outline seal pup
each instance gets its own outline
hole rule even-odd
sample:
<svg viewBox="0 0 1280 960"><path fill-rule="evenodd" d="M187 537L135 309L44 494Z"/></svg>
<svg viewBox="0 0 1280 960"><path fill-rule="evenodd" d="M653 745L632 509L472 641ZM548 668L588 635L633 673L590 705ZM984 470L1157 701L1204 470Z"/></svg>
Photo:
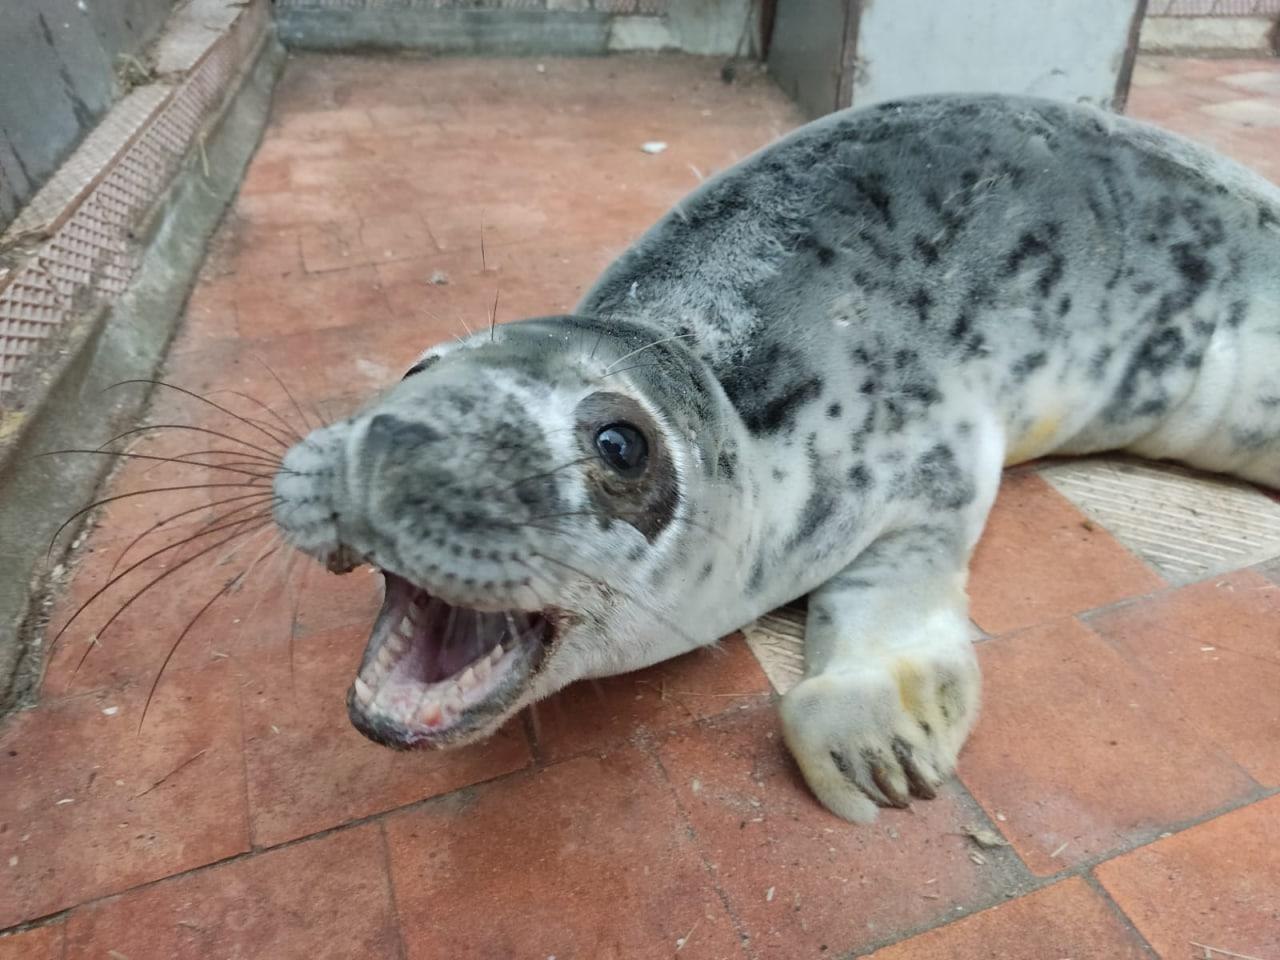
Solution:
<svg viewBox="0 0 1280 960"><path fill-rule="evenodd" d="M612 263L572 315L519 321L428 349L400 382L356 415L316 431L289 452L274 482L277 522L289 542L340 572L368 562L385 573L386 597L347 700L351 721L371 739L395 747L458 745L487 736L520 709L573 681L636 669L712 642L769 610L807 594L806 676L780 703L785 739L814 794L835 814L865 822L881 807L930 797L951 772L978 710L980 684L967 613L966 570L1005 466L1049 454L1126 451L1275 485L1280 478L1280 191L1252 172L1163 131L1091 108L1020 97L951 95L916 98L833 114L796 131L702 185Z"/></svg>

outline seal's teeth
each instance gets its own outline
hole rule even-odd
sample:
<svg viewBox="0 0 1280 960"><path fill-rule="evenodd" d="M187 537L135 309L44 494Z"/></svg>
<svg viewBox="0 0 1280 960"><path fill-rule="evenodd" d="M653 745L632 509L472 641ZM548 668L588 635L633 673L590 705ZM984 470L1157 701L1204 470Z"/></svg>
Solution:
<svg viewBox="0 0 1280 960"><path fill-rule="evenodd" d="M454 684L446 695L443 700L443 706L451 712L456 714L462 712L464 708L460 690L457 684Z"/></svg>
<svg viewBox="0 0 1280 960"><path fill-rule="evenodd" d="M386 637L382 649L390 650L392 654L397 656L403 653L407 647L409 642L407 638L394 632Z"/></svg>
<svg viewBox="0 0 1280 960"><path fill-rule="evenodd" d="M482 657L476 664L474 669L476 677L479 682L484 682L489 678L492 669L492 665L488 657Z"/></svg>
<svg viewBox="0 0 1280 960"><path fill-rule="evenodd" d="M505 653L504 649L501 643L497 643L489 655L489 663L496 665Z"/></svg>
<svg viewBox="0 0 1280 960"><path fill-rule="evenodd" d="M474 687L477 682L476 670L468 667L459 678L457 682L457 687L462 691L466 691Z"/></svg>
<svg viewBox="0 0 1280 960"><path fill-rule="evenodd" d="M442 718L442 711L440 703L435 701L431 701L424 706L419 716L419 722L427 726L434 726L439 724Z"/></svg>
<svg viewBox="0 0 1280 960"><path fill-rule="evenodd" d="M400 630L407 635L412 636L415 628L411 616L405 615L402 620L400 626Z"/></svg>
<svg viewBox="0 0 1280 960"><path fill-rule="evenodd" d="M396 660L396 654L393 652L384 644L378 651L375 662L384 671L391 668Z"/></svg>
<svg viewBox="0 0 1280 960"><path fill-rule="evenodd" d="M373 689L363 680L358 676L354 681L354 686L356 697L363 705L368 706L374 698L375 694Z"/></svg>

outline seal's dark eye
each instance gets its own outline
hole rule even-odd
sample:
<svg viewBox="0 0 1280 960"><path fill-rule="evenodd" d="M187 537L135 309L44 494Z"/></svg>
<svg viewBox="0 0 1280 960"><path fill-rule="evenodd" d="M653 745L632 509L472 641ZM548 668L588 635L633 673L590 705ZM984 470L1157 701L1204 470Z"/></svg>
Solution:
<svg viewBox="0 0 1280 960"><path fill-rule="evenodd" d="M648 443L643 433L634 425L624 422L616 422L600 429L595 438L596 447L602 458L612 469L625 476L635 476L643 471L648 461Z"/></svg>

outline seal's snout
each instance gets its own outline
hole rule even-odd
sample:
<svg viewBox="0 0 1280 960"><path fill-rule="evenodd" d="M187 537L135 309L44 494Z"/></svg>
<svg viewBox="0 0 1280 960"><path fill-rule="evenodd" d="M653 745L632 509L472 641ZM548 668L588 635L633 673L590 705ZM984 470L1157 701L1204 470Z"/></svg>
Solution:
<svg viewBox="0 0 1280 960"><path fill-rule="evenodd" d="M347 701L353 725L375 741L397 747L450 744L466 739L500 722L525 692L555 639L562 614L545 599L555 595L555 571L540 570L527 556L519 522L561 509L555 480L543 476L548 452L535 448L526 458L505 442L495 422L518 425L525 443L539 443L544 430L506 397L480 395L477 386L401 390L367 412L313 432L289 451L274 482L276 521L289 542L340 574L367 562L381 568L386 586L382 607Z"/></svg>
<svg viewBox="0 0 1280 960"><path fill-rule="evenodd" d="M340 550L337 523L339 512L334 503L333 488L338 472L341 426L337 425L314 431L287 452L273 480L274 519L285 540L294 547L330 565Z"/></svg>
<svg viewBox="0 0 1280 960"><path fill-rule="evenodd" d="M565 648L584 656L576 631L608 614L622 587L610 577L616 556L654 543L671 523L680 501L676 464L657 417L618 380L604 384L580 370L580 357L547 349L545 331L530 325L521 339L459 350L421 365L363 412L311 434L288 454L276 483L277 519L288 540L338 573L367 562L380 569L387 590L347 700L355 727L377 742L397 747L453 745L486 735L554 681L561 684L580 671L563 665ZM619 356L638 348L624 343Z"/></svg>
<svg viewBox="0 0 1280 960"><path fill-rule="evenodd" d="M547 434L561 424L541 423L530 415L527 402L468 370L465 377L432 371L405 384L365 416L352 423L345 447L348 464L341 493L344 538L358 530L356 548L400 561L400 573L418 582L443 579L445 574L455 574L457 583L440 584L459 601L475 603L474 589L512 579L508 553L521 539L522 524L551 522L544 519L573 508L568 504L574 482L571 470L548 470L548 465L572 461L578 449L568 446L569 433L561 427L562 449L552 449ZM503 554L502 560L490 559L495 550Z"/></svg>

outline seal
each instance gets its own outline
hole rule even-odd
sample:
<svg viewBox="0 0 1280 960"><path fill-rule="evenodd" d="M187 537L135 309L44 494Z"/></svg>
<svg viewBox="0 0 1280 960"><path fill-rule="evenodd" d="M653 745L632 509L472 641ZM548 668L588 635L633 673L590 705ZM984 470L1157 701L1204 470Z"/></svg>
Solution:
<svg viewBox="0 0 1280 960"><path fill-rule="evenodd" d="M1242 167L1155 128L1083 106L1016 97L955 95L918 98L837 113L801 128L702 185L612 263L572 315L519 321L427 350L399 383L354 416L318 430L289 451L274 481L277 523L288 541L340 572L370 562L385 573L386 597L347 701L351 721L370 738L393 747L457 745L486 736L523 707L577 679L629 671L709 643L784 603L807 595L806 676L780 703L785 739L812 791L836 815L865 822L881 807L931 797L952 770L978 710L980 683L967 611L966 569L1006 465L1052 454L1128 451L1276 486L1280 472L1280 190Z"/></svg>

